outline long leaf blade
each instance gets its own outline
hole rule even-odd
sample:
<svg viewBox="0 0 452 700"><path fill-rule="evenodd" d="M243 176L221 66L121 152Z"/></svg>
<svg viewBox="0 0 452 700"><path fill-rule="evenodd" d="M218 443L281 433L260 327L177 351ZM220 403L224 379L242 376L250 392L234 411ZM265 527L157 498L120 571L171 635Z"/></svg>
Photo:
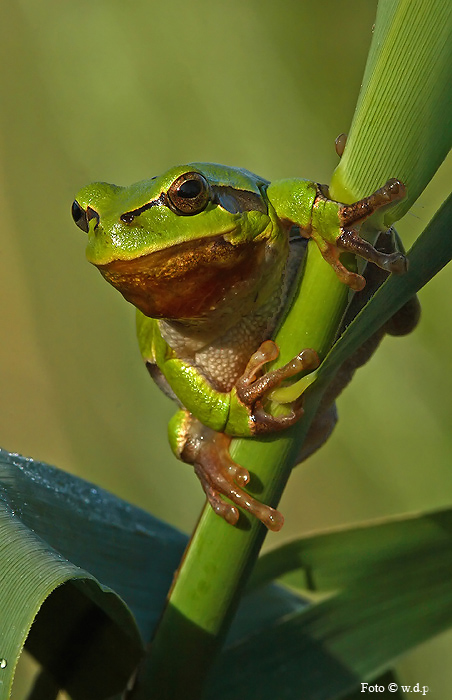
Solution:
<svg viewBox="0 0 452 700"><path fill-rule="evenodd" d="M171 580L186 543L186 537L151 516L87 482L43 464L0 451L0 655L7 663L0 670L0 699L8 698L18 657L24 644L69 692L75 700L107 697L122 689L138 661L143 648L142 640L150 637L160 615Z"/></svg>

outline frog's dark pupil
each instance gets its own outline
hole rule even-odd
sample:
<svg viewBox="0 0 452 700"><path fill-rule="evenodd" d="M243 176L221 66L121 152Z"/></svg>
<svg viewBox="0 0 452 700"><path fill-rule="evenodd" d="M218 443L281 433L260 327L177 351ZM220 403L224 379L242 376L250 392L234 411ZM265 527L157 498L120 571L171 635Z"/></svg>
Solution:
<svg viewBox="0 0 452 700"><path fill-rule="evenodd" d="M195 198L201 193L202 189L202 181L195 179L187 180L181 184L177 192L178 196L184 198Z"/></svg>

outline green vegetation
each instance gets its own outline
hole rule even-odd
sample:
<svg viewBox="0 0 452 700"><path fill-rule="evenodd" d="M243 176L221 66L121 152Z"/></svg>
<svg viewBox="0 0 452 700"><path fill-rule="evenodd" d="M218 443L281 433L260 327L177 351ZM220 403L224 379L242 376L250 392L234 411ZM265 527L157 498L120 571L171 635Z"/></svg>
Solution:
<svg viewBox="0 0 452 700"><path fill-rule="evenodd" d="M83 263L83 240L70 225L69 208L74 191L90 180L129 182L157 173L176 162L208 160L243 166L270 178L299 175L327 182L336 163L332 141L340 130L348 130L369 45L375 9L370 3L324 3L314 9L287 2L285 14L268 2L228 5L228 12L214 4L153 6L141 0L130 7L117 2L40 5L24 0L11 9L8 26L2 27L3 65L14 66L3 78L8 109L1 112L4 195L2 296L4 300L1 417L3 446L56 464L120 494L174 525L191 530L202 500L190 471L171 461L163 433L172 406L151 387L134 348L133 313ZM387 341L340 401L341 423L329 445L293 475L281 507L288 521L273 545L296 533L298 544L260 561L253 586L294 571L289 583L304 595L282 588L249 591L218 667L223 683L208 688L207 697L247 696L274 697L284 666L298 696L333 700L392 666L393 658L450 626L450 450L450 332L443 301L450 293L450 274L445 273L423 292L424 320L413 338ZM1 639L0 698L6 697L16 657L35 613L54 587L68 580L45 603L30 636L29 649L58 676L58 660L49 637L59 643L67 631L78 635L89 618L92 626L75 649L87 651L69 685L74 698L98 698L115 692L104 681L121 684L135 665L141 643L129 613L105 587L111 586L129 604L145 642L154 626L185 538L147 515L77 480L3 455L0 556L10 557L6 546L16 542L15 566L2 565L1 634L8 614L16 633ZM446 2L430 0L425 18L420 3L382 3L365 80L384 103L400 135L376 120L365 148L360 134L369 108L361 98L346 152L333 180L334 192L366 193L392 175L407 181L411 197L425 186L451 145L444 105L450 104L450 53L439 51L443 36L437 27L450 27L451 13ZM178 587L208 585L208 608L191 607L190 616L180 619L181 607L170 608L170 628L183 631L171 640L175 656L155 691L160 699L169 679L184 684L184 698L197 697L196 683L208 667L217 632L223 638L231 609L264 535L260 530L235 531L205 512L186 568L201 578L181 576ZM389 281L329 357L330 367L406 296L426 282L450 257L450 201L414 250L410 276ZM424 228L447 194L450 159L398 227L407 247ZM449 670L419 665L413 677L408 660L399 669L409 683L450 688ZM275 444L238 445L236 458L243 463L273 451ZM397 103L389 87L416 73L423 79ZM330 687L296 670L302 657L333 679ZM56 685L43 673L30 698L56 698ZM356 527L354 522L412 511L432 514ZM312 606L300 568L313 586L329 595ZM410 35L416 39L416 62L402 59ZM346 523L342 531L307 537L306 532ZM196 676L173 674L181 655L180 640L191 640L178 672ZM61 637L48 631L70 609ZM292 434L281 441L280 449L295 453ZM404 40L393 56L383 39ZM306 408L312 410L318 397L314 385ZM269 497L276 500L283 483L278 482ZM295 354L282 334L283 352ZM223 592L220 612L215 589ZM168 560L158 554L166 542ZM444 641L435 654L448 653ZM169 643L158 641L157 654Z"/></svg>

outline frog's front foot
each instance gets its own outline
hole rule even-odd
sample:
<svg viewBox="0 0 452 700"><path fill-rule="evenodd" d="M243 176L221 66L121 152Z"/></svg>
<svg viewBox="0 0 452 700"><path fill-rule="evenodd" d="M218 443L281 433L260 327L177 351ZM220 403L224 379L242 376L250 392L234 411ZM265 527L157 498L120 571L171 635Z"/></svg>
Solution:
<svg viewBox="0 0 452 700"><path fill-rule="evenodd" d="M234 525L238 522L239 516L238 506L255 516L269 529L275 531L280 530L284 522L283 516L275 509L258 501L242 489L250 480L249 472L231 459L229 449L231 438L223 433L218 433L202 426L202 433L198 433L196 437L187 442L181 456L183 460L192 464L199 479L209 502L214 511L230 524ZM226 497L232 503L224 501L222 496Z"/></svg>
<svg viewBox="0 0 452 700"><path fill-rule="evenodd" d="M404 198L406 194L406 189L403 183L396 179L389 179L384 186L368 196L350 205L341 205L338 211L340 234L336 239L334 244L323 239L320 242L314 231L313 236L317 241L324 259L333 267L340 280L356 291L360 291L365 285L365 279L360 275L349 271L342 263L339 257L342 252L351 252L387 271L396 274L402 274L407 271L408 263L407 258L400 252L385 253L377 250L367 241L360 237L355 227L359 225L379 209ZM317 196L314 208L319 206L320 210L328 198L322 193Z"/></svg>
<svg viewBox="0 0 452 700"><path fill-rule="evenodd" d="M303 412L299 400L290 404L290 414L274 416L267 412L264 407L264 402L270 391L280 386L281 382L298 374L303 371L315 369L319 364L319 357L313 349L304 349L294 358L283 366L279 368L257 376L265 364L276 359L279 353L277 345L271 339L263 342L257 351L250 359L243 374L236 382L236 387L237 396L241 403L249 408L253 434L260 434L282 430L292 425L299 419Z"/></svg>

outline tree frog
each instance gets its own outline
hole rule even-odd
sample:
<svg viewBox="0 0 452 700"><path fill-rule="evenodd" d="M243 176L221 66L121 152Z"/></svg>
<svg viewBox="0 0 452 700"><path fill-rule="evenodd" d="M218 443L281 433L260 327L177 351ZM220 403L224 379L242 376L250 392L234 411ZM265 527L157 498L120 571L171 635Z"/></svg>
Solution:
<svg viewBox="0 0 452 700"><path fill-rule="evenodd" d="M270 183L246 170L214 164L194 163L171 168L165 174L125 187L99 182L85 187L78 193L71 209L74 222L88 235L87 258L114 287L137 308L137 330L140 349L149 372L159 387L180 405L169 426L169 440L176 457L193 466L214 511L229 523L236 524L241 506L272 530L279 530L284 520L278 511L252 498L244 489L250 477L248 471L231 460L228 447L232 436L250 437L284 429L298 420L302 412L298 402L292 404L290 413L277 417L266 411L266 395L283 381L319 364L315 349L303 349L293 360L277 370L265 371L265 364L278 356L278 348L270 338L279 322L303 256L305 239L312 238L341 281L354 290L361 290L366 282L362 276L345 268L339 257L344 250L356 254L389 272L404 273L407 260L401 252L380 252L358 235L360 223L378 209L404 197L404 184L394 179L369 196L349 206L330 200L327 187L302 179L289 179Z"/></svg>

